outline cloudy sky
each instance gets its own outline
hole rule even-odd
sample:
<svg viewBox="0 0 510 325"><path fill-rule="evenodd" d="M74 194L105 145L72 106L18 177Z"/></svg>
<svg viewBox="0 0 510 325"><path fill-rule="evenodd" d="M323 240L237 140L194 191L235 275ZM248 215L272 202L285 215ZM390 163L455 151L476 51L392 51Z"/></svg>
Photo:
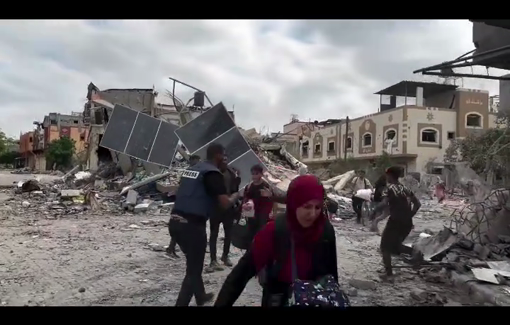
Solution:
<svg viewBox="0 0 510 325"><path fill-rule="evenodd" d="M283 124L289 122L291 114L297 114L300 119L307 120L361 116L378 110L379 97L373 93L403 79L416 80L423 77L411 74L413 70L453 59L472 49L472 24L467 20L445 21L251 21L77 21L0 21L0 105L2 114L0 128L10 136L18 136L20 132L32 129L32 122L51 112L83 111L88 82L92 82L100 88L150 88L154 85L161 94L172 86L167 77L171 76L206 91L213 102L222 101L229 108L235 107L237 123L241 126L281 130ZM464 87L488 89L492 94L497 94L497 82L478 79L463 79ZM176 94L185 100L191 96L181 87ZM436 77L427 77L427 81L438 81Z"/></svg>

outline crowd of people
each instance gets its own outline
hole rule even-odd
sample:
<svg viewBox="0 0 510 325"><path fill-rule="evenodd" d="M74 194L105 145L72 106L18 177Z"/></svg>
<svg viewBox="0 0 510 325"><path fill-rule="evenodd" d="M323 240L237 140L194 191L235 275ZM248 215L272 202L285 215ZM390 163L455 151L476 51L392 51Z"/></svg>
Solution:
<svg viewBox="0 0 510 325"><path fill-rule="evenodd" d="M217 242L220 225L224 228L225 238L220 262L227 267L233 267L222 286L214 306L232 306L240 295L250 279L257 277L263 289L262 306L290 306L294 305L348 307L350 301L338 284L337 256L335 231L328 217L339 207L327 198L326 191L318 178L308 174L301 175L292 180L285 196L276 195L269 184L263 179L263 167L257 164L251 168L252 181L241 190L239 172L229 167L224 147L216 142L208 146L206 160L200 162L199 157L192 157L191 166L183 173L169 224L171 240L167 253L176 258L176 245L184 253L186 260L186 272L175 306L188 306L193 296L199 306L213 300L215 294L206 292L202 277L207 245L206 222L210 222L210 263L208 270L213 271L223 269L217 261ZM403 252L403 242L413 227L412 218L420 207L420 203L410 190L397 181L403 170L398 167L390 167L376 184L374 199L377 203L371 217L375 224L389 215L389 219L381 238L381 251L384 268L382 276L389 280L393 277L391 256ZM247 218L248 241L245 253L235 266L229 258L233 225L242 218L242 208L249 202L253 205L253 215ZM373 188L361 170L352 181L352 205L360 223L363 200L356 196L356 190ZM275 213L274 207L275 202L287 204L284 213Z"/></svg>

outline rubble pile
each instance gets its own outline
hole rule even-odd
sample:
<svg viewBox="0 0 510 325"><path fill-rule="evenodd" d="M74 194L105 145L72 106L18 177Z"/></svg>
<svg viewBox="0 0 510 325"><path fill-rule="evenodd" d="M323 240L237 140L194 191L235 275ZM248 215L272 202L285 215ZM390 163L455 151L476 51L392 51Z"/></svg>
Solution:
<svg viewBox="0 0 510 325"><path fill-rule="evenodd" d="M433 236L430 232L420 234L414 243L407 245L413 247L414 252L421 254L425 264L431 266L435 265L444 267L447 270L451 270L463 274L468 274L478 281L487 283L508 285L510 280L510 236L506 236L500 235L495 243L483 244L477 243L467 238L463 235L455 232L445 227L443 230ZM444 271L437 275L427 274L431 281L438 282L444 282L448 280L446 276L447 275Z"/></svg>
<svg viewBox="0 0 510 325"><path fill-rule="evenodd" d="M178 154L170 169L159 169L160 173L156 174L149 172L143 162L132 158L133 167L129 172L123 173L118 163L113 162L100 165L97 171L80 171L80 166L75 167L58 179L50 182L41 182L37 178L25 180L14 185L14 194L6 203L20 210L20 215L30 211L40 211L48 218L60 218L66 215L86 212L96 214L151 213L156 214L171 210L182 171L189 167L188 163ZM266 151L259 145L263 144L247 137L248 141L257 154L267 167L266 179L273 185L276 191L285 192L291 180L298 175L297 170L304 165L287 153L283 147L278 147L276 151Z"/></svg>

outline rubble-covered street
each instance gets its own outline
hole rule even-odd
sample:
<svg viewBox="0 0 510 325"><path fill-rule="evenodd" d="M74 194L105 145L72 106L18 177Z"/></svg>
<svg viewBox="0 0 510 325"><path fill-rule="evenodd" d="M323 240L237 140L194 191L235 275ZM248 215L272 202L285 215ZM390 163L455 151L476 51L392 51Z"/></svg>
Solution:
<svg viewBox="0 0 510 325"><path fill-rule="evenodd" d="M0 261L1 265L0 294L2 305L173 305L184 274L184 259L174 260L167 257L163 249L169 242L167 226L168 214L163 209L151 210L146 213L135 213L109 214L90 211L71 213L55 213L51 205L36 205L37 200L48 200L24 193L16 195L6 191L1 198ZM381 267L378 249L380 237L359 225L352 219L336 220L339 276L354 305L441 305L474 304L473 300L448 284L447 276L439 272L416 271L411 269L402 269L394 284L380 282L376 271ZM415 235L424 230L436 232L442 229L445 218L441 211L427 212L428 201L416 219ZM236 305L256 306L260 303L261 291L257 282L252 280ZM204 274L206 288L217 293L229 270ZM235 261L242 253L235 248L231 249ZM24 207L22 201L32 201L29 207Z"/></svg>
<svg viewBox="0 0 510 325"><path fill-rule="evenodd" d="M184 257L172 260L164 251L170 240L167 226L181 172L188 166L184 160L177 161L172 168L151 173L138 160L132 160L130 170L124 173L117 163L102 164L96 171L80 171L79 165L64 174L56 175L1 172L0 177L0 256L0 304L7 305L174 305L184 274ZM414 219L415 228L405 242L423 254L425 262L414 268L400 257L394 259L396 278L394 283L382 282L378 272L382 267L379 251L380 236L354 221L348 184L355 174L351 171L323 180L329 199L338 203L338 211L331 218L337 233L338 266L341 285L346 291L354 306L445 305L510 305L509 290L507 284L510 241L493 226L505 221L507 192L490 192L481 183L475 186L478 199L469 203L474 198L466 184L474 180L473 176L466 177L460 164L454 173L446 176L455 181L452 191L441 204L431 195L438 176L426 175L420 181L408 176L401 180L420 197L423 205ZM275 191L286 191L290 180L306 170L306 166L287 153L282 145L267 151L250 135L250 146L267 168L265 176ZM261 288L254 279L248 285L236 305L256 306L260 304ZM204 280L208 289L216 294L228 273L227 269L212 273L204 272ZM231 247L233 262L240 257L242 251ZM385 225L384 220L379 226L380 231Z"/></svg>

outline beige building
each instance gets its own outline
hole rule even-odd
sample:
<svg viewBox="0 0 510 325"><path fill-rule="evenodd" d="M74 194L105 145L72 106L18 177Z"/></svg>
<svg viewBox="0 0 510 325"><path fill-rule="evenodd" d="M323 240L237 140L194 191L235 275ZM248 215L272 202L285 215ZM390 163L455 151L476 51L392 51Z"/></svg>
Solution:
<svg viewBox="0 0 510 325"><path fill-rule="evenodd" d="M396 163L404 167L407 172L428 172L429 163L442 163L446 149L452 140L462 138L473 132L479 132L484 129L495 127L496 115L489 107L489 92L482 90L463 89L453 85L419 82L403 81L376 93L381 96L381 103L379 112L350 120L348 125L344 122L327 126L310 132L309 136L303 136L301 140L300 158L305 164L316 163L322 164L343 157L345 153L349 157L360 161L360 167L371 165L376 158L386 152L393 158ZM390 96L390 104L382 103L382 96ZM398 97L403 100L403 105L397 106Z"/></svg>

